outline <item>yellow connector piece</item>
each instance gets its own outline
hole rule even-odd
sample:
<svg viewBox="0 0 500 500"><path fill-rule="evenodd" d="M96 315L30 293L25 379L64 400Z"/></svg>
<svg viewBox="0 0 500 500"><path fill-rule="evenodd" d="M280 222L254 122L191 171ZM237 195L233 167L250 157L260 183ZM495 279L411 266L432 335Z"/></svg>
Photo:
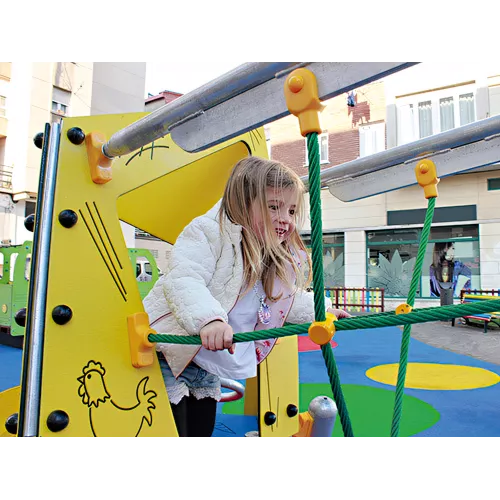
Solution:
<svg viewBox="0 0 500 500"><path fill-rule="evenodd" d="M149 318L146 312L141 312L130 315L127 319L132 366L139 368L149 366L153 364L155 348L155 343L151 343L148 339L148 334L154 334L158 333L149 326Z"/></svg>
<svg viewBox="0 0 500 500"><path fill-rule="evenodd" d="M97 184L104 184L112 180L112 171L111 166L113 160L105 156L102 151L102 147L106 142L106 137L100 132L94 131L87 134L85 140L92 181Z"/></svg>
<svg viewBox="0 0 500 500"><path fill-rule="evenodd" d="M334 322L337 321L337 317L331 313L326 313L326 320L321 322L314 322L309 326L308 333L309 337L312 341L318 345L325 345L330 342L334 335L335 331L335 327Z"/></svg>
<svg viewBox="0 0 500 500"><path fill-rule="evenodd" d="M437 176L437 172L436 167L433 161L428 159L423 159L418 162L415 168L415 172L418 184L424 188L424 194L426 199L438 197L437 185L440 179Z"/></svg>
<svg viewBox="0 0 500 500"><path fill-rule="evenodd" d="M312 416L311 416L308 411L299 414L299 431L292 437L311 437L312 431L314 420Z"/></svg>
<svg viewBox="0 0 500 500"><path fill-rule="evenodd" d="M395 312L396 315L403 314L407 314L411 312L413 308L409 304L405 303L398 305Z"/></svg>
<svg viewBox="0 0 500 500"><path fill-rule="evenodd" d="M291 113L299 118L299 124L302 136L305 136L311 132L322 133L319 120L319 114L325 107L320 101L318 95L317 82L315 76L310 70L304 68L300 68L293 71L286 79L284 87L285 97L288 109Z"/></svg>

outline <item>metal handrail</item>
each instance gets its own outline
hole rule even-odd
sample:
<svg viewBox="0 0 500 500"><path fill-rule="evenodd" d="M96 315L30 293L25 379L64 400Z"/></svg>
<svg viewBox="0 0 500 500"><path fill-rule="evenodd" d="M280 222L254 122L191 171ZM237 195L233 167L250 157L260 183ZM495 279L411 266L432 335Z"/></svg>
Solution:
<svg viewBox="0 0 500 500"><path fill-rule="evenodd" d="M452 149L487 139L500 133L500 115L481 120L412 142L347 162L322 170L320 176L322 184L327 184L346 177L353 178L377 171L412 160L420 156ZM300 177L307 186L308 182L308 175Z"/></svg>
<svg viewBox="0 0 500 500"><path fill-rule="evenodd" d="M196 152L289 114L283 95L283 77L298 67L307 67L315 73L318 84L319 99L325 99L406 68L417 63L339 63L283 62L261 63L257 62L243 64L193 91L186 94L158 109L114 134L102 148L102 153L110 159L128 154L172 132L174 142L187 151ZM223 126L226 130L213 138L206 138L192 142L194 137L207 134L207 130ZM241 119L240 107L254 111ZM213 111L221 108L221 115L214 116ZM193 130L183 128L188 124L192 125ZM203 120L203 126L198 122L199 118Z"/></svg>

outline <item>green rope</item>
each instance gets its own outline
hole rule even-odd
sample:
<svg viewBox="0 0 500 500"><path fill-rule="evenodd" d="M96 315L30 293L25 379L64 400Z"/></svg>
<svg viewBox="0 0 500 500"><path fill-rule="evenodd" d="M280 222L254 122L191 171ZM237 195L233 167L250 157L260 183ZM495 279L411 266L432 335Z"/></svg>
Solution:
<svg viewBox="0 0 500 500"><path fill-rule="evenodd" d="M432 321L440 321L472 315L500 311L500 299L492 299L478 302L413 310L411 313L398 315L385 313L380 313L359 317L340 319L335 322L336 331L348 331L381 327L410 325ZM240 333L235 334L233 338L234 343L246 342L258 340L265 340L271 338L279 338L307 333L310 323L299 325L290 325L279 328L265 330ZM164 334L149 334L147 339L151 342L156 342L176 344L188 344L201 345L201 338L197 336L184 336Z"/></svg>
<svg viewBox="0 0 500 500"><path fill-rule="evenodd" d="M309 187L311 234L312 260L313 289L321 292L314 292L314 299L315 321L324 321L326 317L325 313L324 284L322 215L321 202L320 159L318 136L317 132L307 133L307 142L309 166ZM327 343L321 347L328 373L334 398L345 437L353 437L352 427L341 386L340 379L331 344Z"/></svg>
<svg viewBox="0 0 500 500"><path fill-rule="evenodd" d="M402 415L403 399L408 360L409 345L411 336L411 324L404 325L401 345L399 366L396 389L394 410L391 431L391 437L397 437L399 434L399 428ZM421 274L423 262L425 255L434 213L436 198L429 198L425 220L416 261L413 271L413 273L407 302L412 308L415 302L416 293Z"/></svg>
<svg viewBox="0 0 500 500"><path fill-rule="evenodd" d="M309 167L309 186L311 233L312 270L313 280L313 290L324 290L323 248L321 196L320 166L319 147L317 133L311 133L307 135L307 143ZM314 299L315 321L323 321L326 319L325 312L325 301L323 293L314 293Z"/></svg>
<svg viewBox="0 0 500 500"><path fill-rule="evenodd" d="M364 316L338 320L335 324L336 331L375 328L380 327L408 325L433 321L443 321L470 315L500 311L500 299L491 299L478 302L463 304L417 309L408 314L402 314L398 315L394 314L381 313Z"/></svg>

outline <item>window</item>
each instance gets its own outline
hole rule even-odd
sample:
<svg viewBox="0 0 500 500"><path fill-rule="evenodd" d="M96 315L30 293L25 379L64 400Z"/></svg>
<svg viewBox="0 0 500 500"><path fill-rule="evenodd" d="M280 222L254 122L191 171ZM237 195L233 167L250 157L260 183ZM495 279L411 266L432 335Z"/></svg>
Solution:
<svg viewBox="0 0 500 500"><path fill-rule="evenodd" d="M52 100L51 110L52 114L52 123L60 122L62 117L69 115L69 107L71 96L71 92L57 87L53 87Z"/></svg>
<svg viewBox="0 0 500 500"><path fill-rule="evenodd" d="M31 265L31 254L28 254L26 258L25 267L24 277L26 281L29 281L30 277Z"/></svg>
<svg viewBox="0 0 500 500"><path fill-rule="evenodd" d="M487 182L488 190L500 190L500 178L495 178L491 179L488 179Z"/></svg>
<svg viewBox="0 0 500 500"><path fill-rule="evenodd" d="M36 204L35 202L27 201L25 203L25 218L29 216L30 215L35 214L36 208Z"/></svg>
<svg viewBox="0 0 500 500"><path fill-rule="evenodd" d="M344 233L328 234L327 233L323 235L323 256L324 278L324 284L325 288L341 287L345 286L344 246ZM302 238L309 253L311 250L311 240L310 235L304 235Z"/></svg>
<svg viewBox="0 0 500 500"><path fill-rule="evenodd" d="M454 115L454 110L453 97L446 97L448 98L443 98L439 100L440 114L441 128L441 132L455 128Z"/></svg>
<svg viewBox="0 0 500 500"><path fill-rule="evenodd" d="M52 101L52 111L53 113L65 116L67 114L68 106L65 105L61 103L55 102L57 101Z"/></svg>
<svg viewBox="0 0 500 500"><path fill-rule="evenodd" d="M475 102L473 93L467 93L459 96L459 107L460 125L462 126L475 121L476 120L475 113Z"/></svg>
<svg viewBox="0 0 500 500"><path fill-rule="evenodd" d="M480 288L479 238L478 225L466 226L440 226L432 228L424 259L421 277L418 284L417 297L428 298L440 297L440 289L453 287L454 296L458 297L462 288ZM369 287L384 288L387 297L407 297L409 290L421 235L422 228L410 228L367 232L367 274Z"/></svg>
<svg viewBox="0 0 500 500"><path fill-rule="evenodd" d="M381 151L385 150L385 123L379 123L365 126L359 126L360 157L368 156Z"/></svg>
<svg viewBox="0 0 500 500"><path fill-rule="evenodd" d="M5 117L6 115L6 97L0 95L0 117Z"/></svg>
<svg viewBox="0 0 500 500"><path fill-rule="evenodd" d="M431 101L418 102L418 109L419 131L419 137L421 138L426 137L432 134L433 127L432 126L432 108Z"/></svg>
<svg viewBox="0 0 500 500"><path fill-rule="evenodd" d="M152 281L152 266L146 257L138 257L136 264L136 277L137 281L142 282L148 282Z"/></svg>
<svg viewBox="0 0 500 500"><path fill-rule="evenodd" d="M397 98L397 127L398 145L404 144L474 122L476 118L475 101L475 84L468 84L455 87L442 89L435 91Z"/></svg>
<svg viewBox="0 0 500 500"><path fill-rule="evenodd" d="M320 156L320 163L322 164L329 163L328 154L328 137L329 137L327 132L323 132L322 134L318 135L319 146ZM308 166L309 164L308 158L307 137L305 140L305 165Z"/></svg>

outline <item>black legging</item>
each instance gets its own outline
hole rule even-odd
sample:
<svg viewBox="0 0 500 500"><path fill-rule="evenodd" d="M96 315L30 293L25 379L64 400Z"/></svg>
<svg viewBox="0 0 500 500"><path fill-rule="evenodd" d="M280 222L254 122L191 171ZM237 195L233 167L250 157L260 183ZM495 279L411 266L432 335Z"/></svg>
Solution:
<svg viewBox="0 0 500 500"><path fill-rule="evenodd" d="M193 395L183 397L179 404L171 404L172 410L178 433L180 437L211 437L215 425L217 401L209 397L197 400Z"/></svg>

